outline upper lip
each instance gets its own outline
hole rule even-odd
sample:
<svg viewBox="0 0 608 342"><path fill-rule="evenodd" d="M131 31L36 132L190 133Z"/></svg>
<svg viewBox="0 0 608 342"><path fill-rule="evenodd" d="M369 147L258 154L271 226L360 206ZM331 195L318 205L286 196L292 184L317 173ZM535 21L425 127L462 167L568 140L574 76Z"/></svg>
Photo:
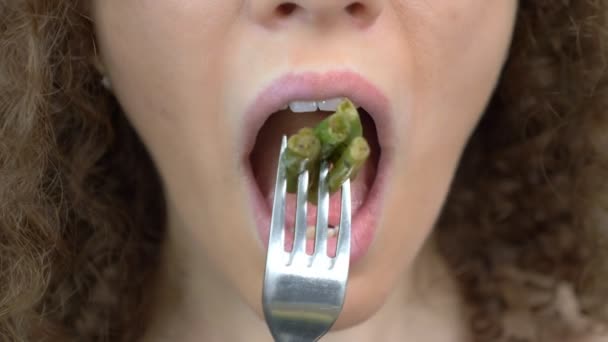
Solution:
<svg viewBox="0 0 608 342"><path fill-rule="evenodd" d="M392 119L389 115L389 102L386 96L372 83L357 73L349 71L335 71L323 73L308 72L302 73L288 73L271 82L269 86L262 90L245 111L241 135L243 139L242 145L244 157L248 156L253 148L257 133L268 117L279 110L290 102L299 100L306 101L311 101L342 97L346 97L367 111L374 120L380 145L382 147L384 142L393 140Z"/></svg>

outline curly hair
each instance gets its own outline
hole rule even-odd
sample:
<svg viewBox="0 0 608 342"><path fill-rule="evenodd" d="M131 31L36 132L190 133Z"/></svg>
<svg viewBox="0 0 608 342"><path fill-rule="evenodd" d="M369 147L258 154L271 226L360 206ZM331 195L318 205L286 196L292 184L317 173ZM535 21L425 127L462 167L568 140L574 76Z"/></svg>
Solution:
<svg viewBox="0 0 608 342"><path fill-rule="evenodd" d="M143 144L126 119L114 97L101 86L95 64L95 32L84 1L0 0L0 253L0 341L133 341L145 328L146 295L141 289L156 271L165 227L165 204L158 174ZM493 99L468 146L435 233L442 252L451 266L472 309L471 325L477 341L556 341L550 336L574 337L608 323L607 236L603 228L608 222L608 132L606 55L608 0L563 1L539 0L521 2L511 52Z"/></svg>

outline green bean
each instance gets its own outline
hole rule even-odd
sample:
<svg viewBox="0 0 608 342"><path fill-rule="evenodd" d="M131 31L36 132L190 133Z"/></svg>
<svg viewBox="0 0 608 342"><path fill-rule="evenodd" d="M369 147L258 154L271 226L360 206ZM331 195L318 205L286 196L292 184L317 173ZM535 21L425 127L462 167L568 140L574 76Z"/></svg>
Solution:
<svg viewBox="0 0 608 342"><path fill-rule="evenodd" d="M318 160L312 164L309 173L309 186L307 194L307 201L316 206L318 202L318 186L320 167L320 161Z"/></svg>
<svg viewBox="0 0 608 342"><path fill-rule="evenodd" d="M335 113L324 119L314 128L314 132L321 142L321 153L320 158L321 160L328 159L334 152L338 148L346 142L351 133L351 120L346 113L340 112L335 112Z"/></svg>
<svg viewBox="0 0 608 342"><path fill-rule="evenodd" d="M328 176L328 184L329 192L332 193L336 192L347 179L353 179L369 156L370 152L370 148L367 142L364 138L359 136L354 138L343 152L339 159L333 164Z"/></svg>
<svg viewBox="0 0 608 342"><path fill-rule="evenodd" d="M336 163L344 151L354 138L362 136L362 125L359 114L354 104L350 100L346 99L340 103L337 109L336 113L338 113L348 121L349 125L349 133L345 141L334 149L331 154L328 158L332 163Z"/></svg>
<svg viewBox="0 0 608 342"><path fill-rule="evenodd" d="M348 139L349 142L356 137L362 136L362 125L359 114L354 104L350 100L346 99L340 103L337 109L336 113L342 113L349 120L350 126L350 133Z"/></svg>
<svg viewBox="0 0 608 342"><path fill-rule="evenodd" d="M287 145L283 157L286 168L287 186L287 191L294 194L297 190L298 175L308 169L311 177L313 177L312 173L314 164L318 164L318 160L320 155L321 144L311 128L302 128L288 139Z"/></svg>
<svg viewBox="0 0 608 342"><path fill-rule="evenodd" d="M330 163L331 167L328 177L328 185L330 194L336 192L347 179L354 179L371 152L368 143L362 136L362 126L357 109L350 100L346 99L339 104L335 113L321 121L314 129L306 127L301 129L289 138L284 155L284 160L287 170L287 192L292 193L297 192L298 176L307 169L309 173L308 202L317 205L317 190L320 164L320 160L326 160Z"/></svg>

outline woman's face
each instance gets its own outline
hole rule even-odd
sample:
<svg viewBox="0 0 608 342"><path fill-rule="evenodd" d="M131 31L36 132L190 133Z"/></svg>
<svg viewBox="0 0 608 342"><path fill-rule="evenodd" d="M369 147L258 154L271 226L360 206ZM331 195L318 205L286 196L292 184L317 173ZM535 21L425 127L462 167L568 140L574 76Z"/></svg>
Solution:
<svg viewBox="0 0 608 342"><path fill-rule="evenodd" d="M509 45L517 1L447 0L297 0L286 2L275 0L183 0L163 1L107 0L94 2L94 16L101 59L111 81L113 90L155 161L164 185L170 213L170 239L187 251L207 277L217 278L261 315L261 294L269 213L280 136L303 126L316 124L327 112L315 111L314 103L306 103L301 114L281 108L293 101L319 101L348 96L365 110L364 129L372 147L372 159L353 185L353 257L345 307L339 325L353 325L371 316L398 282L412 277L411 271L417 255L431 231L446 194L463 147L485 107L495 85ZM335 224L337 210L333 207L330 224ZM294 207L292 197L287 208Z"/></svg>

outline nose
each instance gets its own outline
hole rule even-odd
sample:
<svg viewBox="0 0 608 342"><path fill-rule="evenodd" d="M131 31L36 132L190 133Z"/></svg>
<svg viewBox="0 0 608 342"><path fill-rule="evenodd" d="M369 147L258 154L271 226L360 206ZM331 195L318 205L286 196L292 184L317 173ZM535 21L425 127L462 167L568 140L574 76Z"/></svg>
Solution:
<svg viewBox="0 0 608 342"><path fill-rule="evenodd" d="M376 19L382 11L382 4L384 0L361 0L357 1L349 0L293 0L289 1L273 0L250 0L250 14L255 21L265 27L271 28L281 24L287 24L293 22L303 22L316 25L332 25L345 24L364 28L373 24Z"/></svg>

